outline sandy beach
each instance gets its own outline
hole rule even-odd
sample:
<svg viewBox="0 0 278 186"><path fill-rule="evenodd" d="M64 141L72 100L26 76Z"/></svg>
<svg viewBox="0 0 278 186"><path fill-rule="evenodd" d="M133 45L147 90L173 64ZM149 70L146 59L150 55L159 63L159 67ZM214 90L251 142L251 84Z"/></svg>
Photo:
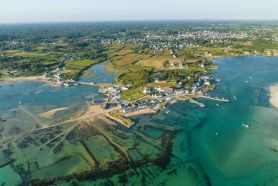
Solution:
<svg viewBox="0 0 278 186"><path fill-rule="evenodd" d="M30 76L26 77L22 77L8 78L3 80L9 82L24 81L33 81L37 80L42 81L46 81L46 79L42 76Z"/></svg>
<svg viewBox="0 0 278 186"><path fill-rule="evenodd" d="M275 107L278 108L278 84L274 84L276 85L272 85L269 90L270 90L270 98L269 102Z"/></svg>
<svg viewBox="0 0 278 186"><path fill-rule="evenodd" d="M7 78L3 80L2 81L2 82L6 82L11 83L19 81L42 81L49 84L50 85L54 87L55 87L59 86L54 83L46 79L45 77L41 76L28 76L26 77L21 77Z"/></svg>
<svg viewBox="0 0 278 186"><path fill-rule="evenodd" d="M87 110L85 114L81 116L81 119L89 119L87 118L93 119L98 116L101 115L108 113L111 111L116 110L114 109L109 109L105 110L102 106L103 105L90 105Z"/></svg>
<svg viewBox="0 0 278 186"><path fill-rule="evenodd" d="M48 111L40 114L39 116L43 118L49 119L53 117L56 113L60 111L67 110L68 108L69 107L65 108L59 108Z"/></svg>
<svg viewBox="0 0 278 186"><path fill-rule="evenodd" d="M129 117L138 116L146 114L155 114L156 112L152 109L146 108L148 109L142 109L130 112L125 114L125 117Z"/></svg>

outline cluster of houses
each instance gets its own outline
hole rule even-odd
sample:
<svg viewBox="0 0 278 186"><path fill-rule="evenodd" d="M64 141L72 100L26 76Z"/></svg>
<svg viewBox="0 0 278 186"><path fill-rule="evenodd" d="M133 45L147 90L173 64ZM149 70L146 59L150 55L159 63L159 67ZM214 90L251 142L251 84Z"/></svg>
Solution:
<svg viewBox="0 0 278 186"><path fill-rule="evenodd" d="M278 51L276 50L271 50L273 51L269 50L264 53L268 56L278 56Z"/></svg>
<svg viewBox="0 0 278 186"><path fill-rule="evenodd" d="M82 58L72 55L70 55L66 53L60 58L60 62L67 61L68 60L72 60L70 61L75 60L79 60Z"/></svg>
<svg viewBox="0 0 278 186"><path fill-rule="evenodd" d="M104 88L100 88L99 91L100 92L106 95L107 97L108 102L111 103L117 103L121 102L121 97L120 95L121 91L127 90L131 87L127 85L115 85L110 87Z"/></svg>
<svg viewBox="0 0 278 186"><path fill-rule="evenodd" d="M171 59L169 62L170 66L173 67L177 67L175 68L180 67L180 68L184 67L181 59L173 58L175 59Z"/></svg>
<svg viewBox="0 0 278 186"><path fill-rule="evenodd" d="M105 108L108 109L113 107L117 107L121 109L125 113L142 109L149 108L155 109L157 110L160 108L159 103L162 103L164 100L161 99L157 97L157 98L154 97L150 99L142 100L141 101L139 100L134 102L130 102L126 101L121 98L121 91L124 91L130 89L128 88L132 88L129 86L119 85L115 85L110 87L105 88L101 88L99 91L103 93L107 96L107 102Z"/></svg>
<svg viewBox="0 0 278 186"><path fill-rule="evenodd" d="M170 95L173 95L174 91L174 89L169 87L163 87L157 86L159 87L148 87L143 90L143 93L146 95L150 95L151 97L159 99L162 98L166 97Z"/></svg>
<svg viewBox="0 0 278 186"><path fill-rule="evenodd" d="M236 39L240 39L253 40L258 39L258 35L251 32L248 33L244 32L235 32L223 30L221 27L217 28L209 29L205 27L200 27L197 29L190 29L187 31L182 31L173 33L169 33L164 31L157 30L153 31L151 30L141 34L145 35L143 38L140 34L138 37L135 36L131 38L107 38L102 40L102 44L106 45L117 44L132 44L148 46L151 48L153 48L155 53L159 53L162 49L181 49L189 47L197 48L203 46L203 41L207 41L207 43L215 44L216 43L223 44L227 44L232 43L232 41ZM256 33L256 30L253 32Z"/></svg>
<svg viewBox="0 0 278 186"><path fill-rule="evenodd" d="M129 102L122 99L121 95L121 91L129 90L132 86L116 85L105 88L101 88L99 91L105 94L107 97L106 109L118 107L125 113L149 108L154 110L158 110L162 108L166 105L170 103L175 103L178 97L188 95L192 96L193 95L204 95L203 88L204 86L208 86L215 82L215 80L212 76L206 75L202 75L197 81L191 88L186 88L182 82L176 83L180 86L178 88L164 87L159 86L155 87L145 87L142 92L145 96L141 97L144 98L133 102ZM154 83L159 80L153 79Z"/></svg>
<svg viewBox="0 0 278 186"><path fill-rule="evenodd" d="M64 67L59 68L57 67L56 69L44 74L43 77L48 81L52 83L53 85L58 86L63 86L67 87L79 85L78 82L72 79L67 79L65 80L63 79L61 73L60 75L60 71L65 70L67 69Z"/></svg>
<svg viewBox="0 0 278 186"><path fill-rule="evenodd" d="M140 101L133 103L129 103L123 102L118 105L118 107L122 109L123 113L127 113L139 110L144 109L150 108L154 110L158 110L162 107L158 104L161 103L162 103L162 101L157 99L153 99L149 100L146 100Z"/></svg>
<svg viewBox="0 0 278 186"><path fill-rule="evenodd" d="M209 86L217 81L211 76L207 76L205 75L200 77L199 78L195 84L190 88L184 86L182 82L177 82L177 83L179 86L179 88L161 87L151 87L145 88L143 92L145 95L149 95L154 98L157 98L162 99L160 98L174 97L178 95L196 95L194 94L202 95L204 94L203 89L204 86Z"/></svg>

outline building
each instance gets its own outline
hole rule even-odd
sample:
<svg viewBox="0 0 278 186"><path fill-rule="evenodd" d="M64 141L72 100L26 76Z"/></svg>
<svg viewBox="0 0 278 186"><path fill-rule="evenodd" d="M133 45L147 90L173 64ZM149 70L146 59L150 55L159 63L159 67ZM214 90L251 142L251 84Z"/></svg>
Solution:
<svg viewBox="0 0 278 186"><path fill-rule="evenodd" d="M143 92L145 94L153 94L155 91L155 89L153 88L145 88Z"/></svg>
<svg viewBox="0 0 278 186"><path fill-rule="evenodd" d="M182 61L179 59L173 59L169 61L169 64L173 67L183 67Z"/></svg>

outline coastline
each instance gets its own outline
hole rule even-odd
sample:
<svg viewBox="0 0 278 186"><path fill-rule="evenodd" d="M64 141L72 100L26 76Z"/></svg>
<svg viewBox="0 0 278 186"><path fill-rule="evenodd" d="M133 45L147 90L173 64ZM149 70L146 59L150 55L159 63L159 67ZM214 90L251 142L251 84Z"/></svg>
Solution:
<svg viewBox="0 0 278 186"><path fill-rule="evenodd" d="M50 119L57 113L60 111L66 110L70 108L69 107L65 107L63 108L59 108L53 109L43 113L39 114L39 115L41 118Z"/></svg>
<svg viewBox="0 0 278 186"><path fill-rule="evenodd" d="M55 87L59 86L55 84L45 78L46 77L40 76L28 76L24 77L20 77L6 78L2 80L0 80L0 83L14 83L22 81L41 81L46 83L50 85L51 86Z"/></svg>
<svg viewBox="0 0 278 186"><path fill-rule="evenodd" d="M3 82L10 82L25 81L37 81L35 80L40 81L48 81L42 76L28 76L24 77L18 77L10 78L6 78L0 81Z"/></svg>
<svg viewBox="0 0 278 186"><path fill-rule="evenodd" d="M278 108L278 83L276 84L274 84L269 87L270 95L269 101L271 105L277 108Z"/></svg>
<svg viewBox="0 0 278 186"><path fill-rule="evenodd" d="M125 117L129 117L129 118L131 117L144 115L149 114L153 114L157 113L155 110L148 108L144 109L142 109L134 111L124 114Z"/></svg>

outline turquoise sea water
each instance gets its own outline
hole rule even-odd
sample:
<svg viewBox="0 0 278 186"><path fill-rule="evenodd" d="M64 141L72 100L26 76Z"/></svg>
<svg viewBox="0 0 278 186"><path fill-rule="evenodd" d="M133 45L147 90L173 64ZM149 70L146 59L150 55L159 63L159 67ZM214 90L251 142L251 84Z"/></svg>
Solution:
<svg viewBox="0 0 278 186"><path fill-rule="evenodd" d="M175 170L175 174L161 174L160 178L154 180L154 184L163 182L166 185L202 185L225 186L274 185L278 185L278 109L272 107L269 103L269 86L278 82L278 58L274 57L256 57L242 57L220 58L216 60L216 64L220 66L220 70L212 72L222 81L211 95L228 98L231 102L227 104L202 100L198 100L207 104L207 108L200 108L187 102L180 102L169 107L170 113L162 112L155 116L151 116L139 119L139 122L143 122L162 123L166 125L173 125L180 129L180 132L174 140L174 144L172 161L165 171ZM244 127L242 124L249 124L249 128Z"/></svg>
<svg viewBox="0 0 278 186"><path fill-rule="evenodd" d="M173 126L179 130L173 142L173 149L169 165L164 169L152 174L156 175L150 180L150 185L165 185L170 186L183 185L244 186L274 186L278 185L278 109L272 107L269 103L269 86L278 82L278 58L274 57L240 57L218 58L215 63L220 66L220 70L214 71L214 75L222 80L215 91L209 94L229 99L231 103L222 103L204 100L197 100L205 103L206 107L202 108L187 102L179 102L173 105L155 115L138 117L135 121L147 124ZM42 82L34 81L24 81L15 83L0 83L0 113L2 118L12 117L10 110L17 108L20 102L32 113L36 115L44 111L56 108L68 107L71 109L64 115L69 115L76 110L83 110L92 97L97 100L103 97L97 93L97 88L89 86L79 86L67 88L54 88ZM93 81L109 83L116 77L104 74L103 66L93 72L102 72ZM160 136L161 132L151 129L147 129L150 135ZM131 155L140 157L137 152L131 152ZM249 124L249 129L241 124ZM0 168L0 171L9 172ZM140 186L140 180L136 183Z"/></svg>
<svg viewBox="0 0 278 186"><path fill-rule="evenodd" d="M102 95L99 95L97 87L87 86L76 86L67 88L59 87L53 87L43 82L37 81L21 81L13 83L0 83L0 116L3 118L11 117L12 110L17 108L18 106L22 106L30 112L35 115L45 112L52 109L61 108L69 108L65 115L70 116L73 112L77 111L81 111L85 109L87 102L89 102L92 97L96 100L102 101L103 97Z"/></svg>
<svg viewBox="0 0 278 186"><path fill-rule="evenodd" d="M152 127L148 127L148 126L144 128L144 132L148 135L154 138L158 138L162 136L163 132L163 131L156 129Z"/></svg>
<svg viewBox="0 0 278 186"><path fill-rule="evenodd" d="M84 86L62 87L53 87L44 82L38 81L19 81L14 83L8 82L0 82L0 116L2 114L7 115L7 111L16 107L21 104L37 114L42 111L41 109L36 110L38 107L43 108L43 110L47 110L65 107L69 107L69 110L81 110L86 108L86 104L93 99L95 103L102 102L104 97L98 93L98 88L93 86ZM111 83L114 81L115 77L113 73L108 73L104 70L105 64L98 64L91 67L92 73L97 75L93 77L82 76L80 81L88 82Z"/></svg>

